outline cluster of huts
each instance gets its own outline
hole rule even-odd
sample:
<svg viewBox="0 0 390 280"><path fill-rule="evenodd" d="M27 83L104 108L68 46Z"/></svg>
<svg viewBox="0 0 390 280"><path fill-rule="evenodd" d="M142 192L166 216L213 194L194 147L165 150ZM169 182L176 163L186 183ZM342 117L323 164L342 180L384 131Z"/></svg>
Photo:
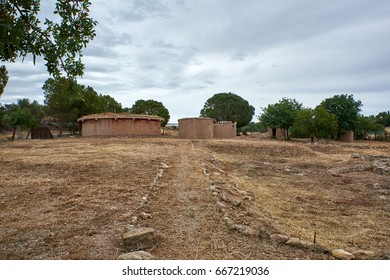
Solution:
<svg viewBox="0 0 390 280"><path fill-rule="evenodd" d="M105 113L101 114L95 114L84 116L78 119L80 135L85 136L113 136L144 137L157 136L161 135L161 123L164 119L158 116L142 115L138 115L126 113ZM231 121L217 122L211 118L183 118L178 120L179 132L179 138L188 139L214 139L212 138L223 139L234 138L237 133L236 124ZM52 137L50 131L40 129L31 130L31 138L35 139ZM280 139L284 138L283 132L279 129L270 129L268 131L270 137ZM341 141L353 142L353 131L349 131L342 136Z"/></svg>
<svg viewBox="0 0 390 280"><path fill-rule="evenodd" d="M133 137L144 136L156 136L160 135L161 122L163 119L157 116L142 115L138 115L123 113L106 113L104 114L97 114L85 116L78 119L78 122L80 126L80 132L82 136L129 136ZM184 118L179 120L179 137L187 139L201 139L224 138L232 138L236 136L236 124L230 121L222 122L216 122L211 118Z"/></svg>

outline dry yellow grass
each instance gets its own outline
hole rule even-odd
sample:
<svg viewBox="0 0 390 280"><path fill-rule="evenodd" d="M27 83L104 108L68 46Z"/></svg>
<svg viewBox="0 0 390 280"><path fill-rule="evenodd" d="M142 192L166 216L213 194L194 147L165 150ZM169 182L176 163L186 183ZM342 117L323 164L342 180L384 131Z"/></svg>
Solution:
<svg viewBox="0 0 390 280"><path fill-rule="evenodd" d="M229 206L228 213L241 224L259 226L269 233L279 232L311 242L317 231L317 242L332 249L341 248L352 251L360 249L389 252L390 207L389 202L390 174L382 175L369 170L357 171L350 169L336 176L329 174L330 169L373 164L371 160L351 159L351 153L390 156L390 144L364 142L355 144L323 143L318 145L251 138L246 139L194 141L177 139L172 135L164 138L70 138L40 141L36 140L0 141L0 160L2 168L0 175L0 259L113 259L126 250L120 236L132 222L133 217L143 211L151 215L150 219L138 219L136 226L153 226L159 234L159 242L150 250L158 259L324 259L330 256L275 244L266 239L241 234L228 228L224 222L224 214L218 211L216 198L210 190L210 182L220 185L229 200L240 199L240 192L245 191L251 199L241 201L239 206ZM159 177L162 163L167 165L163 175ZM141 210L140 204L147 193L147 202Z"/></svg>

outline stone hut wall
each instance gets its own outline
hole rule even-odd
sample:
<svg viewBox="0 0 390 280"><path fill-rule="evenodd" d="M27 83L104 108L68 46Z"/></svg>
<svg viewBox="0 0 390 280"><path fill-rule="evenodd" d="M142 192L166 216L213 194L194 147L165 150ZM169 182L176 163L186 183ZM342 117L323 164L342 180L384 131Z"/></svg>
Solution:
<svg viewBox="0 0 390 280"><path fill-rule="evenodd" d="M214 130L214 138L234 138L236 135L237 134L236 129L236 124L230 121L225 121L225 122L213 124Z"/></svg>
<svg viewBox="0 0 390 280"><path fill-rule="evenodd" d="M179 128L179 138L188 139L209 139L213 138L214 134L214 132L213 119L209 118L183 118L185 119L180 119L178 120Z"/></svg>
<svg viewBox="0 0 390 280"><path fill-rule="evenodd" d="M127 116L121 116L120 115L111 117L103 116L90 117L86 116L78 120L82 122L81 131L81 136L129 136L133 137L140 136L157 136L161 134L161 120L160 118L144 116L144 117L139 116L135 117Z"/></svg>
<svg viewBox="0 0 390 280"><path fill-rule="evenodd" d="M345 132L341 135L339 140L343 142L345 142L352 143L354 139L354 132L350 130Z"/></svg>

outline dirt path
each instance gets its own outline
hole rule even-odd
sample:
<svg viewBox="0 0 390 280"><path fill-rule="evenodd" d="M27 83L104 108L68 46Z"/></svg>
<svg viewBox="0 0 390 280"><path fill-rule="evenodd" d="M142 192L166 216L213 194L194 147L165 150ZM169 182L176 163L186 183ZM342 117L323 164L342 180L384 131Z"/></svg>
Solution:
<svg viewBox="0 0 390 280"><path fill-rule="evenodd" d="M168 167L165 171L156 189L149 197L149 204L144 209L153 218L142 221L142 225L155 228L159 234L159 243L151 250L157 259L292 259L296 258L315 259L326 258L321 254L307 253L295 248L277 245L268 240L262 240L256 236L245 236L238 232L229 229L225 224L223 218L223 213L219 212L216 203L216 198L210 190L209 180L202 170L207 163L206 159L210 156L210 152L190 141L178 141L179 147L172 147L168 152Z"/></svg>

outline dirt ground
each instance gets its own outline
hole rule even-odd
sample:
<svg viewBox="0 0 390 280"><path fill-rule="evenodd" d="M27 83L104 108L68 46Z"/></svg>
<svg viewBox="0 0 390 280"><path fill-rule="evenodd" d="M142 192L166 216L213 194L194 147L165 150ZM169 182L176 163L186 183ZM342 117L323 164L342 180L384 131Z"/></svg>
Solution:
<svg viewBox="0 0 390 280"><path fill-rule="evenodd" d="M158 243L148 250L158 259L332 259L328 254L274 243L268 236L279 233L311 243L316 235L316 243L331 249L343 249L349 251L367 250L375 252L375 258L390 258L390 143L376 142L357 142L349 144L332 141L310 144L305 141L279 141L257 136L251 136L229 140L183 140L168 136L159 138L66 138L50 140L0 140L0 259L113 259L126 251L121 236L131 225L153 227L157 231Z"/></svg>

